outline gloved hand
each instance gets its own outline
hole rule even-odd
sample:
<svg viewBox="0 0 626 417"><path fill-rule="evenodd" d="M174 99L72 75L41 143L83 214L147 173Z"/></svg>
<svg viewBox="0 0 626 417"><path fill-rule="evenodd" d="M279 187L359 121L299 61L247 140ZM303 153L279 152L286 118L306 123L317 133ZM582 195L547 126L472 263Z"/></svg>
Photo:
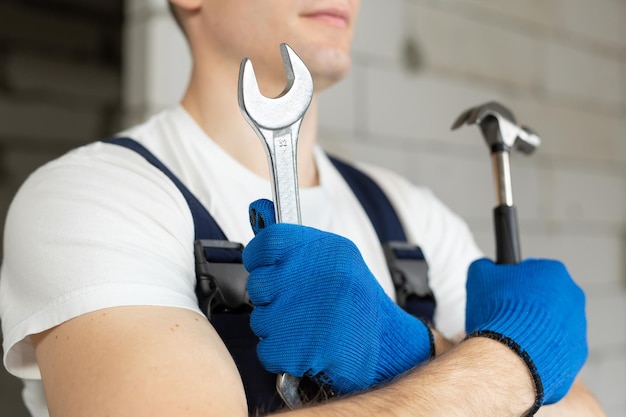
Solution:
<svg viewBox="0 0 626 417"><path fill-rule="evenodd" d="M332 387L338 393L348 393L362 390L393 377L430 358L434 348L432 333L425 323L403 311L385 293L364 262L357 247L348 239L312 228L286 223L274 224L273 204L267 200L260 200L250 204L253 229L258 230L261 217L265 224L243 252L243 262L250 274L247 285L250 298L255 307L251 316L251 327L260 339L257 351L260 361L269 372L286 373L299 377L306 375Z"/></svg>
<svg viewBox="0 0 626 417"><path fill-rule="evenodd" d="M517 352L530 368L537 391L536 407L557 402L567 393L588 355L586 336L585 297L583 292L571 278L563 264L557 261L530 259L516 265L497 265L485 258L474 262L469 269L467 286L466 331L470 336L485 336L501 341Z"/></svg>

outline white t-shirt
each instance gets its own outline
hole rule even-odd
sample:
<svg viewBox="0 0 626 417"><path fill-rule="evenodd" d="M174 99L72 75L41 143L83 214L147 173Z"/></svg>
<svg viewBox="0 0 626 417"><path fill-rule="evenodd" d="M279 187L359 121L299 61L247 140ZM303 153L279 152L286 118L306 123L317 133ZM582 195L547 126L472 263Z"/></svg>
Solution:
<svg viewBox="0 0 626 417"><path fill-rule="evenodd" d="M97 142L73 151L35 171L20 189L10 208L5 228L5 250L0 279L0 314L4 339L4 364L11 373L25 380L24 399L34 417L47 415L39 371L29 335L41 332L82 314L109 307L133 305L153 305L177 307L199 311L194 291L195 279L193 250L194 230L192 216L181 193L165 175L134 152L116 145ZM246 244L253 236L248 217L248 203L260 198L272 198L269 181L252 173L227 154L205 134L182 107L175 107L124 133L144 145L178 177L210 212L230 240ZM452 213L426 189L415 186L391 172L365 165L358 165L380 184L396 208L403 222L408 239L422 247L430 268L430 285L438 302L434 324L444 335L455 336L464 330L465 282L468 264L481 255L465 223ZM316 148L315 155L321 185L300 190L303 224L343 235L356 243L369 267L387 293L394 299L394 290L378 238L366 214L341 176L320 148Z"/></svg>

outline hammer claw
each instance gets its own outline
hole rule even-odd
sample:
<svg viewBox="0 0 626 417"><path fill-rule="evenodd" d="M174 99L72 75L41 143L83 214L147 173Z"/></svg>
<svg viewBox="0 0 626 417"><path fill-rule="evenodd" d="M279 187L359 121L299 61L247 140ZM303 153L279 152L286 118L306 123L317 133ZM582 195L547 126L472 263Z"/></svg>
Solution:
<svg viewBox="0 0 626 417"><path fill-rule="evenodd" d="M474 108L470 108L461 113L454 122L451 128L451 130L455 130L462 126L464 123L471 124L473 123L469 121L472 114L474 110Z"/></svg>

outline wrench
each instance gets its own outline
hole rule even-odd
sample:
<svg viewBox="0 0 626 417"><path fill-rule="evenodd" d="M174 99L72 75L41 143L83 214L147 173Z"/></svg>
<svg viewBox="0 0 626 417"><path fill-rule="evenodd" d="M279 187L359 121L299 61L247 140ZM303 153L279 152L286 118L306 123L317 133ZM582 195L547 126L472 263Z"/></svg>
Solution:
<svg viewBox="0 0 626 417"><path fill-rule="evenodd" d="M238 96L240 108L245 119L254 130L264 146L270 169L270 179L276 212L276 222L301 224L296 160L298 135L303 117L310 104L313 93L313 80L306 66L287 44L281 44L280 49L287 76L287 85L282 93L276 98L267 98L261 94L251 61L247 58L243 60L240 68Z"/></svg>
<svg viewBox="0 0 626 417"><path fill-rule="evenodd" d="M239 75L238 96L239 106L244 118L256 133L264 147L270 170L270 178L277 222L301 224L297 169L297 140L303 117L309 106L313 95L313 82L312 77L306 66L290 47L284 43L279 46L287 77L287 86L277 98L267 98L261 94L251 61L247 57L242 61ZM302 402L299 392L300 378L285 373L278 375L276 386L278 393L289 408L301 406Z"/></svg>

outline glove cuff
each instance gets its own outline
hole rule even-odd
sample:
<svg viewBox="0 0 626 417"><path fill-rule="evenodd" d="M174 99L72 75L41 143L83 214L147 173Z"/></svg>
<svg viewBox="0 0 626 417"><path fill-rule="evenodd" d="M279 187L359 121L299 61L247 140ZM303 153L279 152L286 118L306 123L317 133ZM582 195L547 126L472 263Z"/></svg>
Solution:
<svg viewBox="0 0 626 417"><path fill-rule="evenodd" d="M559 329L549 326L551 320L540 311L525 310L521 311L511 307L500 309L504 312L495 316L499 318L469 330L468 334L488 337L501 342L517 353L524 361L528 367L535 385L536 395L535 410L542 405L556 402L564 396L571 385L563 384L569 377L573 381L575 375L565 375L563 370L570 370L566 365L570 360L568 353L571 347L564 347L565 337ZM536 317L532 322L523 324L514 318L526 316ZM554 352L565 352L560 355L555 355Z"/></svg>
<svg viewBox="0 0 626 417"><path fill-rule="evenodd" d="M388 359L380 361L385 365L378 370L382 377L382 381L391 379L395 376L407 371L415 366L432 358L435 352L434 337L429 327L424 321L409 314L401 310L402 316L398 317L389 324L388 328L391 329L382 339L381 356ZM430 342L424 343L425 339ZM390 361L388 358L394 358Z"/></svg>

